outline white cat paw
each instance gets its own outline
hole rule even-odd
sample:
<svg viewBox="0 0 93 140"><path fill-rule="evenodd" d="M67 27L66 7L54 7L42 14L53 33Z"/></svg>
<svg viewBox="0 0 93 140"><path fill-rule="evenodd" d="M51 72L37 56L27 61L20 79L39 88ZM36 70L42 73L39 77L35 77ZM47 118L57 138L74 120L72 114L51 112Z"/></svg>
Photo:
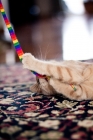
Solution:
<svg viewBox="0 0 93 140"><path fill-rule="evenodd" d="M33 64L35 58L34 57L34 56L29 53L25 53L24 55L23 53L23 60L22 58L23 67L29 69L31 69L31 67Z"/></svg>

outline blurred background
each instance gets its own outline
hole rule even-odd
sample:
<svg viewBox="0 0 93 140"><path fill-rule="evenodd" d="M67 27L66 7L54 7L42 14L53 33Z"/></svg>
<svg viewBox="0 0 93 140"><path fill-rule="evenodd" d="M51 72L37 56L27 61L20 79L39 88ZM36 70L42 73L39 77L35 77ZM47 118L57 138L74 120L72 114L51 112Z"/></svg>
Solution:
<svg viewBox="0 0 93 140"><path fill-rule="evenodd" d="M30 1L25 0L19 1L21 0L2 0L5 10L9 19L10 20L13 27L24 52L29 52L31 53L38 58L48 60L52 59L61 60L81 60L92 59L93 57L93 0L28 0ZM0 15L0 64L13 64L20 61L15 51L9 34L3 21L1 14Z"/></svg>

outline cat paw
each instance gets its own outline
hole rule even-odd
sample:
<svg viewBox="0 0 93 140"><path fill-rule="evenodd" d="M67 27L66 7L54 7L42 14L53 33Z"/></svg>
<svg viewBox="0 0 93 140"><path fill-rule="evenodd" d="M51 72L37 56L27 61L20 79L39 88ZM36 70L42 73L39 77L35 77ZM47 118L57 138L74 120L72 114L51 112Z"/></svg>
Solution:
<svg viewBox="0 0 93 140"><path fill-rule="evenodd" d="M32 66L35 59L33 55L29 53L27 53L23 54L23 56L22 63L24 68L31 69L31 65Z"/></svg>

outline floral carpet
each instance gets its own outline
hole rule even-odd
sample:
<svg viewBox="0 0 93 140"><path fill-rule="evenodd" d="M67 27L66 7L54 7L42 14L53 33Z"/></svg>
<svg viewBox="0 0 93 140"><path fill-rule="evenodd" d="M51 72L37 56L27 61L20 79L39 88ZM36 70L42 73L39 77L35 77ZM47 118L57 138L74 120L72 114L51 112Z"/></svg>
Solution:
<svg viewBox="0 0 93 140"><path fill-rule="evenodd" d="M35 78L31 72L25 69L23 69L22 64L19 63L19 64L7 66L5 65L1 65L0 68L0 140L93 140L93 101L88 100L86 101L73 101L62 97L58 95L56 96L45 96L41 94L39 95L32 93L29 89L30 86L34 83L35 79Z"/></svg>

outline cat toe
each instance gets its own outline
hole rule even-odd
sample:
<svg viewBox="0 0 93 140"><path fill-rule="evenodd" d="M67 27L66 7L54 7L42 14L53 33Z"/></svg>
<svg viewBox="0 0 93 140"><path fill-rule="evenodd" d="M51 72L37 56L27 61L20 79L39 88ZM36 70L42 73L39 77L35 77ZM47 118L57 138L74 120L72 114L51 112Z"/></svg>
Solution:
<svg viewBox="0 0 93 140"><path fill-rule="evenodd" d="M31 56L31 54L29 53L25 53L24 55L23 53L22 59L24 60L28 60Z"/></svg>
<svg viewBox="0 0 93 140"><path fill-rule="evenodd" d="M27 58L25 59L31 59L32 58L33 60L34 56L30 53L26 53L24 54L23 55L23 59Z"/></svg>
<svg viewBox="0 0 93 140"><path fill-rule="evenodd" d="M23 56L22 63L24 68L28 67L28 58L25 56Z"/></svg>
<svg viewBox="0 0 93 140"><path fill-rule="evenodd" d="M33 62L34 55L33 57L30 53L26 53L23 55L22 64L23 62L23 67L26 68L30 69L31 65Z"/></svg>

